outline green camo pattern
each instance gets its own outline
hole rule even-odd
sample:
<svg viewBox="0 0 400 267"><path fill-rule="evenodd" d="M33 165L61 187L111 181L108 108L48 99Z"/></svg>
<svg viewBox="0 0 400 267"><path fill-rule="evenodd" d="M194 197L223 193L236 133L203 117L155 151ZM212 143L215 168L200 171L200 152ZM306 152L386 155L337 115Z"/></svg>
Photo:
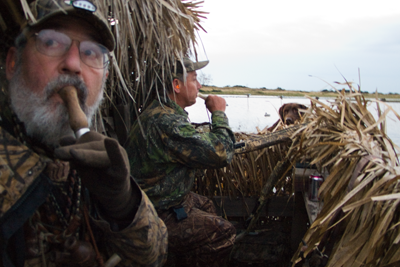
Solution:
<svg viewBox="0 0 400 267"><path fill-rule="evenodd" d="M205 133L198 133L188 120L188 113L170 99L164 105L156 100L140 115L140 122L146 135L142 134L138 121L133 124L125 147L129 158L132 175L149 197L156 209L167 209L180 203L185 195L192 189L196 169L220 168L225 166L233 159L235 138L233 133L228 124L228 119L223 111L215 111L212 115L212 131Z"/></svg>

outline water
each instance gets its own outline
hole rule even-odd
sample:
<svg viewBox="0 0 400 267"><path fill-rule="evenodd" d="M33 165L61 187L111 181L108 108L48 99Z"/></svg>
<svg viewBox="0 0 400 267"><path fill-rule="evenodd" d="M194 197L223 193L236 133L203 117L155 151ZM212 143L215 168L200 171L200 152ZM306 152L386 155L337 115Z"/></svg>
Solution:
<svg viewBox="0 0 400 267"><path fill-rule="evenodd" d="M309 106L310 104L310 100L306 98L281 98L274 96L257 96L221 95L221 97L224 97L228 105L225 111L229 119L229 123L234 132L257 133L257 127L262 131L266 126L270 126L276 122L279 118L278 110L284 103L297 103ZM185 109L189 112L189 119L193 122L198 123L210 121L211 115L206 109L203 100L198 98L196 104ZM400 146L400 122L391 111L389 113L386 120L387 124L387 128L386 130L390 138L396 145ZM400 102L386 102L386 104L391 106L400 115ZM377 119L376 103L371 103L368 107L368 109L374 116ZM320 98L321 102L333 101L333 99L326 99ZM381 110L385 110L385 106L380 104ZM264 116L267 112L271 116Z"/></svg>

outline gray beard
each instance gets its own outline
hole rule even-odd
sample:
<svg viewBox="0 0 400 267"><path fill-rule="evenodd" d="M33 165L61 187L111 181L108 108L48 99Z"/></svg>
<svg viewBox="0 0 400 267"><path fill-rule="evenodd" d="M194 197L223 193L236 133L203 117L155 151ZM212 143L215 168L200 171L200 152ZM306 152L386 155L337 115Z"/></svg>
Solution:
<svg viewBox="0 0 400 267"><path fill-rule="evenodd" d="M89 127L93 116L99 106L103 97L102 92L94 104L90 107L85 104L87 96L87 87L79 77L65 74L59 76L54 80L50 81L44 89L44 96L39 96L31 91L29 86L26 83L23 77L22 72L20 67L16 66L16 71L12 79L10 80L9 87L11 106L20 121L24 123L27 135L33 139L51 148L55 148L59 145L59 141L63 136L74 135L69 123L69 117L66 106L63 104L57 106L55 110L49 104L48 99L60 89L68 85L72 85L77 88L81 107L88 119Z"/></svg>

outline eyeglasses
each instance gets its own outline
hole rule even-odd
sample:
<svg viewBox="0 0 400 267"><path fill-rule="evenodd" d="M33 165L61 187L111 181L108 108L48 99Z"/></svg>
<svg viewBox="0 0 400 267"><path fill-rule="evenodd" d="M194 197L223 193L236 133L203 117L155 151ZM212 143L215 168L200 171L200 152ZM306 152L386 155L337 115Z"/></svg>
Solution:
<svg viewBox="0 0 400 267"><path fill-rule="evenodd" d="M45 55L53 57L57 57L65 55L69 50L72 44L72 39L67 35L63 33L54 30L46 29L35 33L35 37L36 47L39 52ZM80 41L79 44L79 53L81 61L92 68L101 69L106 68L109 63L109 53L108 49L104 46L96 42L90 41Z"/></svg>

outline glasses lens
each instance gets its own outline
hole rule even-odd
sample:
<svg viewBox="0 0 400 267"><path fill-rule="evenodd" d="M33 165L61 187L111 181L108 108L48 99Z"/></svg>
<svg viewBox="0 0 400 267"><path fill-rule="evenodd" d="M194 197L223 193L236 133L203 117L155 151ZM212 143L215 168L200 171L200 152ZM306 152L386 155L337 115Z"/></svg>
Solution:
<svg viewBox="0 0 400 267"><path fill-rule="evenodd" d="M36 33L36 47L39 52L45 55L50 56L61 56L65 55L70 48L72 43L72 39L67 35L63 33L52 30L46 29ZM87 65L91 67L100 69L104 68L108 65L109 61L109 53L108 49L104 46L98 43L91 41L82 41L79 45L80 57L82 61Z"/></svg>
<svg viewBox="0 0 400 267"><path fill-rule="evenodd" d="M84 41L80 43L80 56L82 61L89 66L95 68L102 68L106 67L109 61L108 53L109 53L107 48L100 44L95 42L89 41Z"/></svg>
<svg viewBox="0 0 400 267"><path fill-rule="evenodd" d="M43 54L49 56L60 56L64 54L68 50L71 45L72 41L68 36L62 33L58 32L54 30L43 30L36 34L36 46L38 51Z"/></svg>

